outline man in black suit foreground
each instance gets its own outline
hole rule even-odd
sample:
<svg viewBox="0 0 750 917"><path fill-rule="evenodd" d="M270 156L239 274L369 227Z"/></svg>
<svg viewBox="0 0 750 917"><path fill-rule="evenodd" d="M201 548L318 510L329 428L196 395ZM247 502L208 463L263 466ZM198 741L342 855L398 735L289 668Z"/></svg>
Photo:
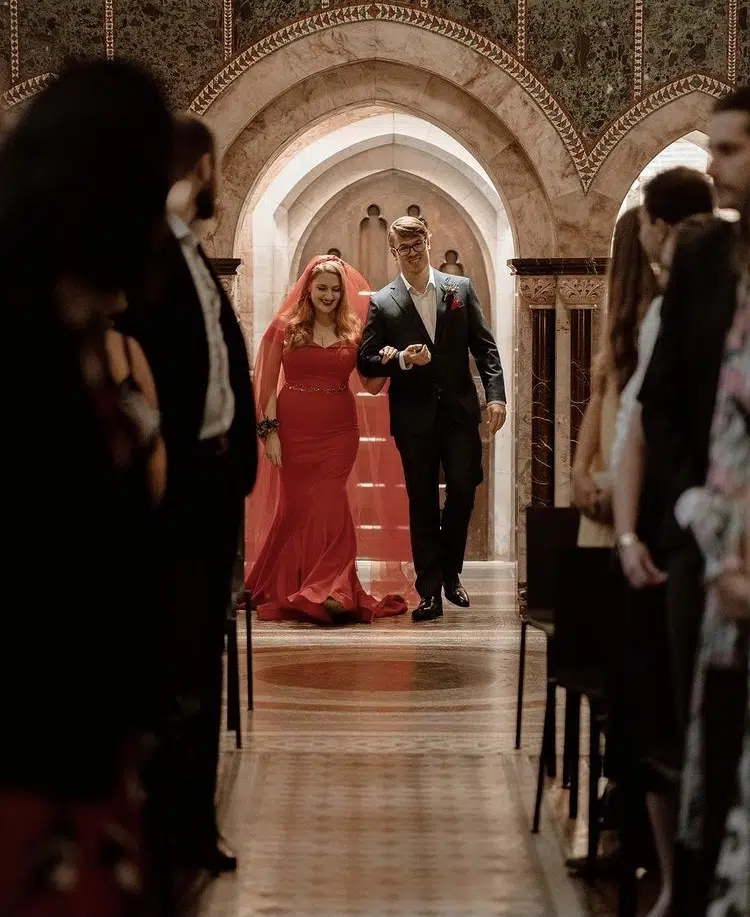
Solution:
<svg viewBox="0 0 750 917"><path fill-rule="evenodd" d="M400 217L389 227L389 248L401 271L394 281L373 295L360 347L358 366L363 376L390 376L389 397L392 433L401 456L409 501L411 541L420 603L413 613L414 621L431 621L442 616L442 588L449 602L468 608L470 598L459 581L476 488L482 480L482 446L478 428L481 418L480 404L469 366L469 351L474 356L487 396L490 432L493 436L504 424L506 395L500 357L470 279L441 273L430 265L430 233L422 221L413 217ZM441 518L439 498L439 472L442 464L446 485L446 499ZM399 357L383 365L380 354L385 345L399 349Z"/></svg>
<svg viewBox="0 0 750 917"><path fill-rule="evenodd" d="M164 717L146 790L150 793L155 841L171 865L206 869L213 874L236 869L236 859L221 848L215 806L221 703L223 642L244 499L254 485L257 461L254 403L245 341L230 303L193 231L194 224L213 216L216 169L213 136L197 118L179 117L175 122L171 188L167 203L168 232L151 273L148 289L132 292L122 326L141 343L156 380L168 459L168 481L162 512L160 569L164 660Z"/></svg>

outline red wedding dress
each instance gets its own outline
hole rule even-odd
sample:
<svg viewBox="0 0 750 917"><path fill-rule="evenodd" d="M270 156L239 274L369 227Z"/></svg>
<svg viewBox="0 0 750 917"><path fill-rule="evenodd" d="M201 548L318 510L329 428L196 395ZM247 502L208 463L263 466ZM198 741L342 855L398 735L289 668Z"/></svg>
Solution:
<svg viewBox="0 0 750 917"><path fill-rule="evenodd" d="M294 348L284 347L284 313L266 331L255 370L260 405L267 405L270 394L277 390L277 415L281 448L281 469L276 469L262 454L258 485L248 503L246 586L260 621L296 620L324 624L335 623L324 603L331 597L343 607L348 622L370 622L377 618L405 613L408 604L402 595L386 594L378 599L364 590L357 575L358 530L360 554L373 561L373 587L396 588L405 595L413 592L400 567L411 559L408 543L408 515L402 474L393 443L387 433L387 402L385 396L362 395L356 369L357 347L347 341L324 348L315 344ZM355 502L356 527L349 495ZM297 285L305 283L310 266ZM348 274L360 276L346 264ZM348 289L350 303L356 294Z"/></svg>

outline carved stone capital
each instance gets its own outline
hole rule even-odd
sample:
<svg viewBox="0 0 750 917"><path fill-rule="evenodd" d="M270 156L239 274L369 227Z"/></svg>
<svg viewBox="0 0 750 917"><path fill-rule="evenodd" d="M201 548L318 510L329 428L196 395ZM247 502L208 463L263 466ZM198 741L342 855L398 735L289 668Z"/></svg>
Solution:
<svg viewBox="0 0 750 917"><path fill-rule="evenodd" d="M237 277L241 263L241 259L233 258L211 258L211 263L217 275L222 286L230 299L234 299L237 287Z"/></svg>
<svg viewBox="0 0 750 917"><path fill-rule="evenodd" d="M555 305L557 278L553 276L519 276L518 281L518 289L521 300L529 309L553 309Z"/></svg>
<svg viewBox="0 0 750 917"><path fill-rule="evenodd" d="M602 307L606 284L605 278L600 276L559 276L558 281L557 292L563 305L569 309L596 309Z"/></svg>
<svg viewBox="0 0 750 917"><path fill-rule="evenodd" d="M214 257L210 259L214 269L220 278L236 276L241 264L241 259L235 258Z"/></svg>

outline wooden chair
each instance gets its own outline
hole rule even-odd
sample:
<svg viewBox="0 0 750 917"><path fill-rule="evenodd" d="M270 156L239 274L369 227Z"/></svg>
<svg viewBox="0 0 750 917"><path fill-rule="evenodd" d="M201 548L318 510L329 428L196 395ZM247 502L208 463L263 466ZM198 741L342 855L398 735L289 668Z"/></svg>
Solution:
<svg viewBox="0 0 750 917"><path fill-rule="evenodd" d="M609 548L563 548L558 552L554 588L555 628L553 667L557 684L567 690L569 701L580 704L580 697L587 697L590 709L588 839L586 875L590 878L594 876L599 835L598 804L598 783L602 768L601 738L606 716L607 661L610 657L610 642L616 638L617 626L611 613L615 590L613 553ZM554 743L553 715L549 701L546 709L538 774L533 826L533 831L538 833L544 785L544 764ZM575 726L575 734L569 737L568 761L571 773L571 810L578 793L579 743L578 715L570 714Z"/></svg>
<svg viewBox="0 0 750 917"><path fill-rule="evenodd" d="M579 513L574 508L562 507L526 507L527 582L525 607L521 613L521 628L518 679L515 743L515 748L519 750L521 742L527 627L532 626L546 635L547 653L547 698L546 709L550 710L552 742L545 747L549 754L545 763L549 776L556 777L556 755L554 738L556 729L555 702L556 684L550 663L550 647L555 633L554 592L556 559L561 548L575 547L578 533Z"/></svg>

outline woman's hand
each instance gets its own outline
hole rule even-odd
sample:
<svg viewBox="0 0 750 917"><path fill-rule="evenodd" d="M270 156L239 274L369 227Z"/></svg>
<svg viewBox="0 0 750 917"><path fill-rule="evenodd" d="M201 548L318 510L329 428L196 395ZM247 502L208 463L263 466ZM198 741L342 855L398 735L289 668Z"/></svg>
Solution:
<svg viewBox="0 0 750 917"><path fill-rule="evenodd" d="M716 581L715 586L718 596L720 613L723 618L737 622L750 622L750 575L743 569L725 571Z"/></svg>
<svg viewBox="0 0 750 917"><path fill-rule="evenodd" d="M386 346L379 351L381 359L381 363L385 364L398 356L399 351L395 348L391 346Z"/></svg>
<svg viewBox="0 0 750 917"><path fill-rule="evenodd" d="M282 460L280 439L277 432L271 432L267 437L264 444L264 450L267 457L271 464L280 468L282 464Z"/></svg>
<svg viewBox="0 0 750 917"><path fill-rule="evenodd" d="M652 558L647 546L639 540L635 542L619 549L620 562L624 573L631 586L635 589L640 589L659 585L666 582L667 574L658 569Z"/></svg>
<svg viewBox="0 0 750 917"><path fill-rule="evenodd" d="M590 474L574 472L572 476L572 502L575 507L585 514L590 514L594 512L598 504L600 493L598 487Z"/></svg>

